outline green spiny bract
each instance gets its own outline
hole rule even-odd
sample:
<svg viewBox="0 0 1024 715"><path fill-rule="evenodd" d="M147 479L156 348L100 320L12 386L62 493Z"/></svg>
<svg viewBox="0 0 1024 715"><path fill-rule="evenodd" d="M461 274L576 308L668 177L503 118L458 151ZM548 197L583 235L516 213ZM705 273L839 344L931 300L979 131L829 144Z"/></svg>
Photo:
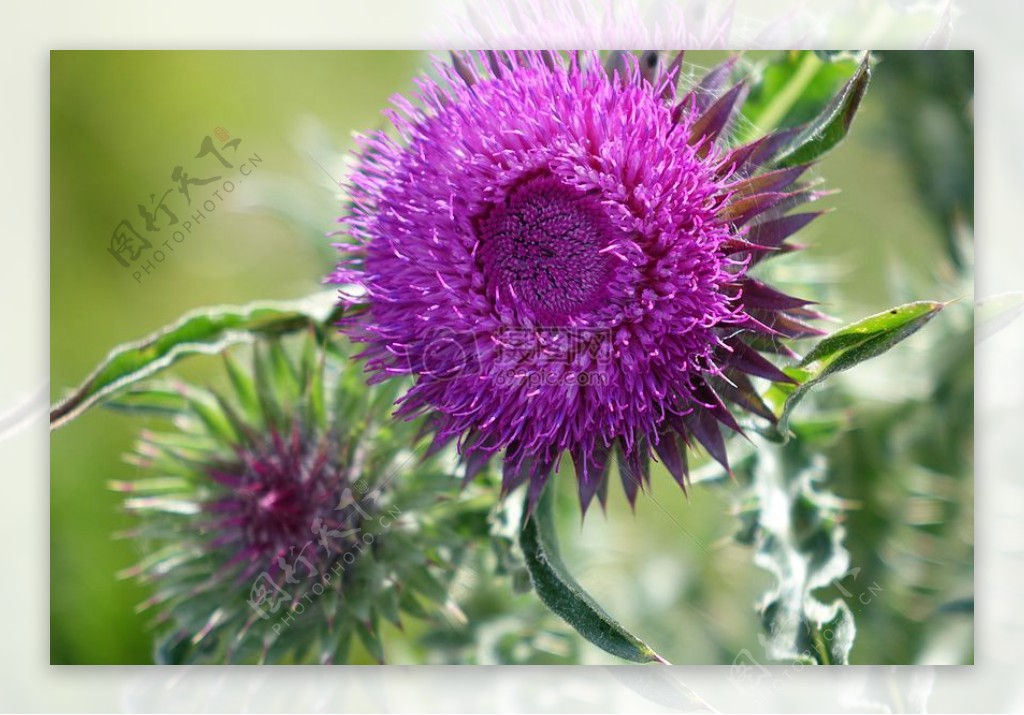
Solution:
<svg viewBox="0 0 1024 715"><path fill-rule="evenodd" d="M111 485L126 495L125 508L137 516L137 525L125 534L136 540L145 556L124 574L151 586L153 593L138 609L156 613L158 663L306 663L347 661L353 634L375 660L385 660L379 631L383 620L402 628L402 614L430 618L460 613L449 595L449 585L472 540L464 534L468 524L486 530L486 500L458 498L447 455L414 453L419 424L389 419L395 386L365 387L358 364L348 360L336 344L321 345L311 336L291 356L279 341L254 344L251 372L230 355L224 354L227 390L202 389L182 383L151 385L129 392L122 405L171 412L173 428L143 432L129 461L141 468L138 478Z"/></svg>

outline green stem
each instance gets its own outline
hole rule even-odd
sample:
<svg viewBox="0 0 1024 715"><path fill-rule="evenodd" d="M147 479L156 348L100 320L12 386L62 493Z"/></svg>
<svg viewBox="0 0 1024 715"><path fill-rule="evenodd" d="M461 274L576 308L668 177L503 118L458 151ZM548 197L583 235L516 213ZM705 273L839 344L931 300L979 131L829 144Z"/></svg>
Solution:
<svg viewBox="0 0 1024 715"><path fill-rule="evenodd" d="M824 665L830 665L831 661L827 645L822 637L820 630L816 628L814 630L814 642L819 658L819 664Z"/></svg>
<svg viewBox="0 0 1024 715"><path fill-rule="evenodd" d="M818 71L822 63L811 51L805 51L800 63L792 78L766 107L754 122L764 134L771 132L782 120L800 98L804 91Z"/></svg>

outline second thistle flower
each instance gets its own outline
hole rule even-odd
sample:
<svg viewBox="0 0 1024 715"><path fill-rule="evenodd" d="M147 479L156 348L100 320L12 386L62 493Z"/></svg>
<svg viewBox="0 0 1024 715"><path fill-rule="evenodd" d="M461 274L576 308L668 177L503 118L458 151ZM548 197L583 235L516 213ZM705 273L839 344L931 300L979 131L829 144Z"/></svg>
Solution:
<svg viewBox="0 0 1024 715"><path fill-rule="evenodd" d="M228 390L214 391L180 383L169 386L144 386L130 396L172 412L173 428L144 432L131 458L143 473L137 478L113 483L138 521L127 533L143 552L140 562L122 575L138 578L152 593L139 610L153 614L159 637L155 659L165 663L310 663L347 661L353 636L379 661L385 659L380 634L384 621L400 627L404 616L427 617L461 615L449 597L449 586L467 549L466 523L486 532L486 511L465 500L449 503L442 496L452 479L441 455L422 460L413 455L418 425L392 422L387 416L396 391L388 386L368 388L340 345L320 345L311 336L295 358L278 342L255 345L252 370L225 354Z"/></svg>

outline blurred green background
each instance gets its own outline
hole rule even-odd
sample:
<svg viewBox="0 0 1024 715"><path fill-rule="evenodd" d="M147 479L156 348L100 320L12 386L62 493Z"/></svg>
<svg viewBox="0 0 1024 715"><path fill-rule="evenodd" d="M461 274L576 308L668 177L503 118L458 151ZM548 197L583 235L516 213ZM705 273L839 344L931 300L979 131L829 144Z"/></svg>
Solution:
<svg viewBox="0 0 1024 715"><path fill-rule="evenodd" d="M56 400L81 381L115 344L135 340L199 306L301 296L315 291L333 261L327 233L340 209L335 186L354 132L377 128L390 94L412 90L414 75L428 64L420 52L231 52L53 52L51 61L51 398ZM770 263L773 281L822 301L824 310L843 323L912 299L961 300L942 313L926 330L888 354L851 372L818 398L818 405L844 417L845 428L828 445L828 487L853 505L846 520L853 571L833 596L846 598L858 621L852 663L965 663L973 661L973 369L970 223L973 203L971 97L973 74L971 53L880 53L874 79L849 138L813 171L839 192L820 203L834 209L798 237L811 250ZM752 563L751 550L730 539L738 524L729 509L741 486L716 478L696 485L685 498L667 475L655 470L652 497L639 499L634 516L620 491L613 488L607 517L595 508L582 526L571 495L575 489L568 461L560 478L563 550L576 576L607 609L674 663L730 663L744 650L761 659L760 624L753 606L772 578ZM120 461L141 425L128 417L98 409L51 436L50 646L52 663L151 663L148 618L133 611L146 593L114 575L139 557L133 544L112 537L130 524L105 482L132 477L134 468ZM471 629L449 635L445 660L613 663L618 661L569 635L541 654L481 646L483 641L512 637L546 618L531 597L508 595L501 583L474 584L469 576ZM193 206L188 208L171 175L177 165L199 180L219 173L237 186L139 281L106 250L120 220L144 224L137 207L161 198L184 222L221 182L191 186ZM412 664L430 659L413 630L389 633L389 661ZM207 135L216 145L241 140L223 153L231 169L198 152ZM724 59L725 53L693 52L685 59L695 73ZM186 376L202 380L218 366L200 357L181 368ZM774 54L748 52L742 61L750 67ZM165 214L157 213L157 227L170 240ZM249 176L237 171L249 159Z"/></svg>

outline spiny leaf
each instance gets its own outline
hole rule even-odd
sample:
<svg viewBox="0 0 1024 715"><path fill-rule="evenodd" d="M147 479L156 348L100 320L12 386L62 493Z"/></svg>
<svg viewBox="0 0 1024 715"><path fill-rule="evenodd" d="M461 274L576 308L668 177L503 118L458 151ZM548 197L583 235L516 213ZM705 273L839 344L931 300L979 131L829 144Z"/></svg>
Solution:
<svg viewBox="0 0 1024 715"><path fill-rule="evenodd" d="M107 407L127 412L151 413L164 416L169 416L183 412L188 408L189 402L187 397L177 384L160 382L134 387L113 398L107 403Z"/></svg>
<svg viewBox="0 0 1024 715"><path fill-rule="evenodd" d="M772 164L776 167L787 167L812 162L836 146L846 135L869 83L871 71L868 56L865 57L851 79L816 118L804 126L788 146Z"/></svg>
<svg viewBox="0 0 1024 715"><path fill-rule="evenodd" d="M268 354L268 350L259 344L255 344L252 351L253 357L253 372L260 411L266 424L276 430L284 429L287 422L286 413L281 404L281 397L277 393L278 382L276 382L271 360Z"/></svg>
<svg viewBox="0 0 1024 715"><path fill-rule="evenodd" d="M280 393L277 397L287 406L293 405L298 398L301 388L298 371L292 363L279 339L269 340L269 359L275 385Z"/></svg>
<svg viewBox="0 0 1024 715"><path fill-rule="evenodd" d="M542 494L531 516L528 507L524 506L520 532L520 543L534 587L539 597L553 612L564 620L585 638L607 652L627 660L640 663L655 662L668 663L661 656L611 618L582 588L571 576L560 558L553 517L554 491L550 486Z"/></svg>
<svg viewBox="0 0 1024 715"><path fill-rule="evenodd" d="M254 377L226 350L222 355L228 375L236 396L241 407L250 420L255 422L259 415L259 405Z"/></svg>
<svg viewBox="0 0 1024 715"><path fill-rule="evenodd" d="M842 53L824 56L819 52L805 50L780 53L759 71L759 81L753 85L742 110L744 118L752 129L745 137L748 141L779 128L793 127L811 121L819 111L856 72L859 57L853 53Z"/></svg>
<svg viewBox="0 0 1024 715"><path fill-rule="evenodd" d="M231 419L224 411L216 398L208 394L197 391L188 397L190 408L207 428L208 432L224 442L230 444L237 442L241 437Z"/></svg>
<svg viewBox="0 0 1024 715"><path fill-rule="evenodd" d="M51 408L50 417L51 430L68 423L96 404L107 399L142 379L153 376L182 358L196 354L215 354L232 344L251 341L259 336L286 334L310 325L322 326L334 320L339 310L334 292L329 290L297 301L281 302L256 302L241 306L229 306L204 309L189 313L173 324L137 342L116 347L72 394Z"/></svg>
<svg viewBox="0 0 1024 715"><path fill-rule="evenodd" d="M303 364L303 370L306 375L303 379L303 384L307 386L303 398L303 403L307 412L307 418L310 424L325 425L327 421L326 405L324 396L325 362L327 351L321 350L311 358L304 357ZM313 339L307 340L307 345L313 345L317 342ZM312 360L312 365L307 367L308 360Z"/></svg>
<svg viewBox="0 0 1024 715"><path fill-rule="evenodd" d="M377 624L370 622L357 622L355 629L360 641L370 655L380 664L385 663L385 657L382 644L377 629Z"/></svg>
<svg viewBox="0 0 1024 715"><path fill-rule="evenodd" d="M947 304L933 301L921 301L903 305L869 317L841 329L822 339L801 361L800 384L786 399L779 422L779 431L785 434L789 417L793 410L811 388L835 373L850 369L860 363L882 354L921 328Z"/></svg>
<svg viewBox="0 0 1024 715"><path fill-rule="evenodd" d="M766 634L762 640L769 658L782 661L827 664L847 664L855 633L853 614L841 598L826 604L814 595L814 591L832 585L850 573L850 555L844 544L845 532L840 515L844 504L819 487L825 476L825 461L820 455L808 451L805 444L794 441L784 445L760 445L753 462L753 481L751 491L743 496L736 512L744 516L741 522L741 543L755 543L754 563L774 575L775 583L764 595L758 607Z"/></svg>

